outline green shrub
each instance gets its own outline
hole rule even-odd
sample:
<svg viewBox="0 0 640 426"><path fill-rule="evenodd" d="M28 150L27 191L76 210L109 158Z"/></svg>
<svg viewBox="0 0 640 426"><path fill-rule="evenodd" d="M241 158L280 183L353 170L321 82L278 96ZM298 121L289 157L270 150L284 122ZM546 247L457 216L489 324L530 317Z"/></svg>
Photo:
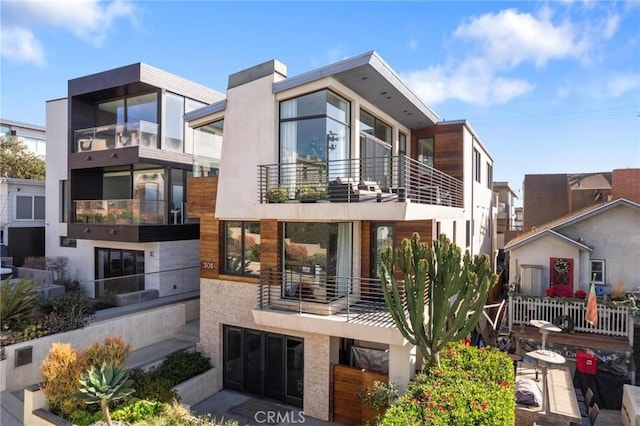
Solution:
<svg viewBox="0 0 640 426"><path fill-rule="evenodd" d="M187 380L208 370L212 367L209 359L199 352L187 351L181 351L169 355L158 368L152 371L152 376L167 378L173 387L174 386Z"/></svg>
<svg viewBox="0 0 640 426"><path fill-rule="evenodd" d="M180 397L172 388L172 384L168 378L153 376L151 373L142 371L141 369L135 369L130 371L130 377L134 382L134 386L136 390L136 398L168 403L175 401L179 401Z"/></svg>
<svg viewBox="0 0 640 426"><path fill-rule="evenodd" d="M38 295L32 292L37 287L32 281L22 280L12 284L8 278L0 282L0 321L3 330L22 330L32 316L37 303Z"/></svg>
<svg viewBox="0 0 640 426"><path fill-rule="evenodd" d="M74 425L79 426L87 426L100 421L103 419L102 412L98 410L98 411L93 412L87 409L78 409L74 411L70 418L70 420Z"/></svg>
<svg viewBox="0 0 640 426"><path fill-rule="evenodd" d="M138 422L156 416L163 412L164 408L164 404L160 402L156 401L143 400L136 398L134 398L119 406L111 412L111 419L129 423Z"/></svg>
<svg viewBox="0 0 640 426"><path fill-rule="evenodd" d="M506 354L493 349L477 348L454 343L447 346L441 353L441 367L433 366L427 371L419 375L409 384L407 392L401 397L386 411L381 425L427 424L436 426L443 425L513 425L515 421L514 378L512 362Z"/></svg>

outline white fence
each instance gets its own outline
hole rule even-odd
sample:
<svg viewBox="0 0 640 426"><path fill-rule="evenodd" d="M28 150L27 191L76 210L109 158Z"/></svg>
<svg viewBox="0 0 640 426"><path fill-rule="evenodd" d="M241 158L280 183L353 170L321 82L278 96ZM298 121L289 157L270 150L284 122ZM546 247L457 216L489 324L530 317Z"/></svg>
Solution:
<svg viewBox="0 0 640 426"><path fill-rule="evenodd" d="M509 301L509 327L511 331L516 324L528 324L530 320L538 319L551 322L555 319L561 317L567 317L573 321L573 331L623 337L628 337L631 346L633 346L634 320L630 314L628 306L614 306L601 304L597 304L598 318L597 324L593 326L585 321L586 301L571 299L549 298L537 298L529 296L510 296Z"/></svg>

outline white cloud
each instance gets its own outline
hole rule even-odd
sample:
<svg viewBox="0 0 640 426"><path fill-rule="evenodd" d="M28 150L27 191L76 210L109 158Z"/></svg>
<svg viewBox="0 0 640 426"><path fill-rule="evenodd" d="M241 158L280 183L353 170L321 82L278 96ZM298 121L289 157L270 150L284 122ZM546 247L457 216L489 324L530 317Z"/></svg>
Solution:
<svg viewBox="0 0 640 426"><path fill-rule="evenodd" d="M640 74L617 74L619 75L614 75L609 78L604 88L604 95L610 97L616 97L621 95L629 91L634 90L640 90Z"/></svg>
<svg viewBox="0 0 640 426"><path fill-rule="evenodd" d="M598 5L582 6L583 13L564 13L553 4L544 3L533 13L524 13L512 8L473 17L465 20L453 31L446 62L425 69L404 73L404 77L419 95L429 102L435 104L451 99L479 105L503 104L532 92L535 88L534 84L520 77L515 77L516 72L527 71L526 66L542 69L554 62L572 60L584 65L604 57L604 42L614 37L619 28L620 15L609 9L603 11ZM630 81L622 78L611 83L610 94L627 88ZM563 98L570 93L564 86L556 93ZM593 10L586 14L585 9Z"/></svg>
<svg viewBox="0 0 640 426"><path fill-rule="evenodd" d="M44 65L44 55L41 43L35 37L32 32L23 28L18 28L3 26L0 35L0 55L11 62L19 63L22 62L33 63L37 65Z"/></svg>
<svg viewBox="0 0 640 426"><path fill-rule="evenodd" d="M3 16L0 34L3 40L2 56L6 56L4 45L5 38L9 37L12 43L16 44L16 36L22 41L22 55L26 60L36 63L43 63L45 55L40 41L35 34L36 30L45 27L62 28L85 42L98 47L103 43L116 20L122 18L129 18L134 22L138 11L129 0L118 0L107 2L95 0L75 0L41 1L26 0L18 2L3 2Z"/></svg>
<svg viewBox="0 0 640 426"><path fill-rule="evenodd" d="M528 13L519 13L512 8L495 13L485 14L459 26L454 32L455 36L464 39L469 39L477 44L483 56L496 67L512 68L524 62L530 62L539 67L545 66L549 60L570 57L580 57L588 50L588 44L579 38L572 24L566 21L555 26L551 20L552 14L549 9L545 9L538 18Z"/></svg>

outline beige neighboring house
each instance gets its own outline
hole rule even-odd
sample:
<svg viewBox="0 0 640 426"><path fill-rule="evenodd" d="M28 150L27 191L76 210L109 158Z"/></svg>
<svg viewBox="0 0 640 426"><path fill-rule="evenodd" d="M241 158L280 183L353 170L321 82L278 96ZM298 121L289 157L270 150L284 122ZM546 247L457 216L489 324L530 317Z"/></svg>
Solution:
<svg viewBox="0 0 640 426"><path fill-rule="evenodd" d="M547 288L554 287L560 296L571 296L578 290L589 291L590 282L593 276L597 292L601 294L609 294L619 281L623 282L627 291L634 291L640 287L640 204L620 198L613 201L588 207L538 227L510 241L505 247L510 259L511 281L521 279L521 293L543 296Z"/></svg>

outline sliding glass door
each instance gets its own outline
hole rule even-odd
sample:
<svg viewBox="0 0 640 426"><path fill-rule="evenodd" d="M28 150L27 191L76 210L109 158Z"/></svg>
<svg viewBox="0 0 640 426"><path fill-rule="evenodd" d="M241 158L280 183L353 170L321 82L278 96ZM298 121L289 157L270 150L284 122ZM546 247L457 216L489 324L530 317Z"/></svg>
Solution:
<svg viewBox="0 0 640 426"><path fill-rule="evenodd" d="M302 339L273 333L230 326L223 326L223 360L224 366L223 387L254 394L285 402L299 407L303 407L304 373L304 343Z"/></svg>

